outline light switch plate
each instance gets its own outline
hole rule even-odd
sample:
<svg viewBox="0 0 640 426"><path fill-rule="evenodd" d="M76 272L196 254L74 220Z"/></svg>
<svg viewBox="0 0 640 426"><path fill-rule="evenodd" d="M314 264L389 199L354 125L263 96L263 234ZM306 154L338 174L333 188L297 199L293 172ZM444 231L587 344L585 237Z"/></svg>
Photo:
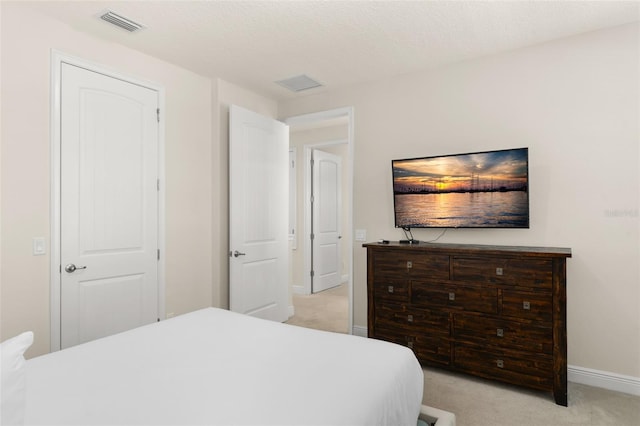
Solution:
<svg viewBox="0 0 640 426"><path fill-rule="evenodd" d="M33 255L42 255L46 254L46 250L45 239L44 237L34 237L32 241L33 249Z"/></svg>
<svg viewBox="0 0 640 426"><path fill-rule="evenodd" d="M356 229L355 232L355 240L358 241L366 241L366 230L362 229Z"/></svg>

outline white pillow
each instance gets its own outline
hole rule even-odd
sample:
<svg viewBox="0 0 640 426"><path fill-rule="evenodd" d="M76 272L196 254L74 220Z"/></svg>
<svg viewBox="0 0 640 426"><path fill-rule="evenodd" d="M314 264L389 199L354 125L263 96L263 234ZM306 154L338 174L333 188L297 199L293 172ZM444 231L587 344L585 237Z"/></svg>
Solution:
<svg viewBox="0 0 640 426"><path fill-rule="evenodd" d="M7 340L0 345L0 369L1 379L0 386L1 408L1 425L20 425L24 423L24 416L26 387L25 366L26 362L23 354L33 343L33 333L29 331Z"/></svg>

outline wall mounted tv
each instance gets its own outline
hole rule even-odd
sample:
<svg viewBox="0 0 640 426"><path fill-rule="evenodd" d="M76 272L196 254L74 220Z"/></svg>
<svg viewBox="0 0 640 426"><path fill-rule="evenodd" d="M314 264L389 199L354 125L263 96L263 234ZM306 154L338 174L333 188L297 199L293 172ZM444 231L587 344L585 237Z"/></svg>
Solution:
<svg viewBox="0 0 640 426"><path fill-rule="evenodd" d="M511 149L396 160L392 160L395 226L402 229L420 228L529 228L528 165L528 148Z"/></svg>

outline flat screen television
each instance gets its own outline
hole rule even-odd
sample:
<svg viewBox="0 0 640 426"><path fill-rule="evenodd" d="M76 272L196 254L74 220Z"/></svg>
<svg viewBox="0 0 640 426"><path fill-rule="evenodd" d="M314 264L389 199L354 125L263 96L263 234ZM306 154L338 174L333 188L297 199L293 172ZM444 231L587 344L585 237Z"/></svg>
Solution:
<svg viewBox="0 0 640 426"><path fill-rule="evenodd" d="M407 230L413 228L529 228L529 215L528 148L511 149L407 159L392 160L395 227Z"/></svg>

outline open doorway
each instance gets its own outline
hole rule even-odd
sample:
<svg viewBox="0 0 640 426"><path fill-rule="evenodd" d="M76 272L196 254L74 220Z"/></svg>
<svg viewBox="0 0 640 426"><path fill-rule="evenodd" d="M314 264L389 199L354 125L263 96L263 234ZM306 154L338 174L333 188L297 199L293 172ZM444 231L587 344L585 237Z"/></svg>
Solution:
<svg viewBox="0 0 640 426"><path fill-rule="evenodd" d="M286 122L290 127L290 143L296 159L295 184L296 204L291 213L296 215L291 231L290 272L291 314L290 323L337 332L352 333L352 242L350 236L352 232L352 158L353 148L352 107L288 118ZM321 191L317 192L319 179L323 182Z"/></svg>

